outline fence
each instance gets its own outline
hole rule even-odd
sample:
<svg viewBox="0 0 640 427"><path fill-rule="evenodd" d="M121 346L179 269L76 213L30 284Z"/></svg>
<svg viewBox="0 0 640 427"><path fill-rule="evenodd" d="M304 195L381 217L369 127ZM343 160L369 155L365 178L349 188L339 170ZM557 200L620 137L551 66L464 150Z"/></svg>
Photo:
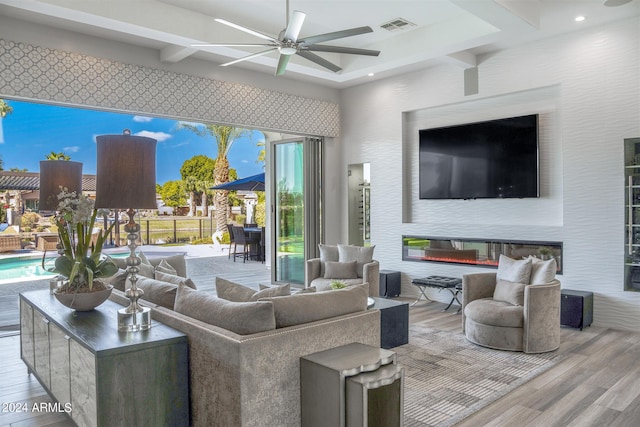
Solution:
<svg viewBox="0 0 640 427"><path fill-rule="evenodd" d="M142 243L150 245L172 243L190 243L195 240L211 237L215 229L215 220L211 218L168 217L170 218L155 218L151 219L143 218L138 221L140 225L140 236ZM126 245L127 234L124 230L124 224L120 224L120 227L116 226L109 239L109 243L117 243L120 245Z"/></svg>

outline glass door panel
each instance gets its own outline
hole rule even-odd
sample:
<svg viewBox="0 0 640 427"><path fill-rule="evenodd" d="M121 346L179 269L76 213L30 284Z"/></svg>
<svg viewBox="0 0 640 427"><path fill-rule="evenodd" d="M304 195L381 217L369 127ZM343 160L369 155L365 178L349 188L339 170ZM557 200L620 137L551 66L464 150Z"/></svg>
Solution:
<svg viewBox="0 0 640 427"><path fill-rule="evenodd" d="M274 144L274 169L273 177L274 199L274 220L275 254L273 266L274 280L278 282L304 283L305 244L305 215L304 192L305 187L304 164L304 141L288 141Z"/></svg>

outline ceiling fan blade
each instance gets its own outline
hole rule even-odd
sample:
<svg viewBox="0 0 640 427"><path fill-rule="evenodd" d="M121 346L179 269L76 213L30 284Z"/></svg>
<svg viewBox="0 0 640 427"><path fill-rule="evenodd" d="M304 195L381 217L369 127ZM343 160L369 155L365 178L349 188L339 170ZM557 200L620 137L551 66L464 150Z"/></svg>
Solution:
<svg viewBox="0 0 640 427"><path fill-rule="evenodd" d="M299 43L303 43L307 45L312 45L318 43L362 34L373 32L373 30L368 26L359 27L335 32L334 32L313 36L307 37L298 41Z"/></svg>
<svg viewBox="0 0 640 427"><path fill-rule="evenodd" d="M247 60L264 55L273 51L274 51L278 50L275 47L270 49L253 54L219 65L222 66L228 66Z"/></svg>
<svg viewBox="0 0 640 427"><path fill-rule="evenodd" d="M240 43L198 43L196 44L191 44L190 47L260 47L269 46L276 47L276 44L254 44L246 43L248 44Z"/></svg>
<svg viewBox="0 0 640 427"><path fill-rule="evenodd" d="M334 72L338 72L342 70L341 68L319 56L313 53L306 50L301 50L297 53L301 56L317 64Z"/></svg>
<svg viewBox="0 0 640 427"><path fill-rule="evenodd" d="M364 49L345 47L340 46L320 45L312 45L308 46L303 46L302 48L310 51L329 52L333 53L352 54L360 55L377 56L381 53L379 52L381 51Z"/></svg>
<svg viewBox="0 0 640 427"><path fill-rule="evenodd" d="M278 76L284 75L286 70L287 65L291 56L292 55L285 55L281 54L279 58L279 60L275 75Z"/></svg>
<svg viewBox="0 0 640 427"><path fill-rule="evenodd" d="M297 41L298 36L300 32L304 21L306 16L303 12L297 11L293 11L293 15L287 26L284 36L284 40Z"/></svg>
<svg viewBox="0 0 640 427"><path fill-rule="evenodd" d="M255 36L275 43L279 42L277 39L271 36L249 28L224 20L225 19L216 18L215 21L228 26Z"/></svg>

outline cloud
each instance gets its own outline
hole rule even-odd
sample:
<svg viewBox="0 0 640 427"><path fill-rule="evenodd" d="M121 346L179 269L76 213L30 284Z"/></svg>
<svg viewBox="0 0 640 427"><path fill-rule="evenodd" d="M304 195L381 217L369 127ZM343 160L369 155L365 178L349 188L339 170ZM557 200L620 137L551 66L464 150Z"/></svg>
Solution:
<svg viewBox="0 0 640 427"><path fill-rule="evenodd" d="M81 150L79 146L69 146L63 148L63 152L68 153L76 153Z"/></svg>
<svg viewBox="0 0 640 427"><path fill-rule="evenodd" d="M150 122L154 119L150 117L140 116L134 116L133 119L134 122L144 122L142 123Z"/></svg>
<svg viewBox="0 0 640 427"><path fill-rule="evenodd" d="M178 121L178 127L185 125L197 127L205 126L205 124L198 122L182 121Z"/></svg>
<svg viewBox="0 0 640 427"><path fill-rule="evenodd" d="M147 137L155 139L159 142L162 142L172 137L172 135L164 132L142 131L135 133L135 135L140 136Z"/></svg>

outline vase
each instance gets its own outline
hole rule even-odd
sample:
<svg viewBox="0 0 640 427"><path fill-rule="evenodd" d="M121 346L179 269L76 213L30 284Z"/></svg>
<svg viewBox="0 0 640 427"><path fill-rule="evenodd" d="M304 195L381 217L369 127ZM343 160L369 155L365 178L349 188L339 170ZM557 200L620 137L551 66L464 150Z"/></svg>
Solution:
<svg viewBox="0 0 640 427"><path fill-rule="evenodd" d="M113 286L109 285L107 289L88 292L62 292L58 289L54 291L54 295L60 303L67 307L77 311L91 311L107 300L112 292Z"/></svg>

